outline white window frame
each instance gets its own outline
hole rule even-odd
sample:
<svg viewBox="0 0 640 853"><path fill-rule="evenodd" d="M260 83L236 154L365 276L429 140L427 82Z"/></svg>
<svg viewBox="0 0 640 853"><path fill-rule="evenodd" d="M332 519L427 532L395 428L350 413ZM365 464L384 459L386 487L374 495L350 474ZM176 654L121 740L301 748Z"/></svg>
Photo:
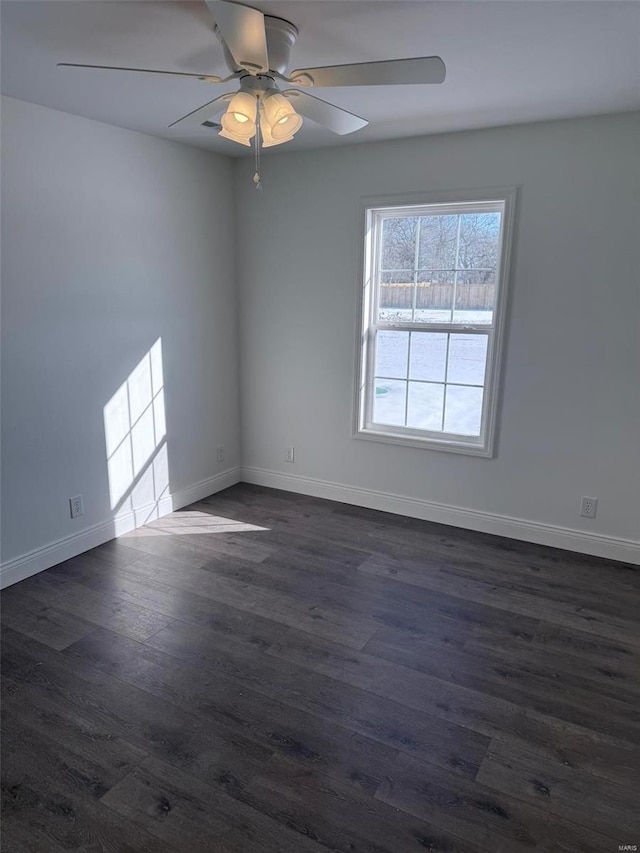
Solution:
<svg viewBox="0 0 640 853"><path fill-rule="evenodd" d="M491 458L495 452L507 308L507 300L513 240L517 187L476 190L369 197L362 198L361 216L363 240L357 310L358 324L356 355L356 377L353 437L373 441L454 452ZM395 215L401 216L433 213L436 205L445 213L487 210L490 204L501 206L500 254L496 276L497 290L492 324L388 323L377 320L377 270L380 254L378 242L380 231L379 220ZM481 429L480 435L476 437L426 430L378 425L372 422L372 391L374 383L375 333L385 331L425 331L446 333L485 334L488 338Z"/></svg>

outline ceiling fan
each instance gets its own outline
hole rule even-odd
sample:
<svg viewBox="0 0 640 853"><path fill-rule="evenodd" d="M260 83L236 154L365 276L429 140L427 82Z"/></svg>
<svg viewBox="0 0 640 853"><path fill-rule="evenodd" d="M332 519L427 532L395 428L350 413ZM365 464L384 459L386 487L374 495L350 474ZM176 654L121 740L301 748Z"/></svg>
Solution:
<svg viewBox="0 0 640 853"><path fill-rule="evenodd" d="M287 75L291 50L299 32L289 21L264 14L256 9L226 0L204 0L214 18L214 30L222 45L230 74L223 78L213 75L161 70L58 62L59 66L136 72L195 78L208 83L223 84L236 79L240 82L237 93L225 93L172 123L169 127L192 128L211 127L213 118L227 108L221 119L220 135L248 147L256 137L256 146L269 147L290 141L301 126L304 116L341 135L352 133L366 126L367 120L310 94L306 89L345 86L369 86L443 83L446 73L444 62L438 56L377 61L294 70ZM279 83L290 84L298 88L280 89Z"/></svg>

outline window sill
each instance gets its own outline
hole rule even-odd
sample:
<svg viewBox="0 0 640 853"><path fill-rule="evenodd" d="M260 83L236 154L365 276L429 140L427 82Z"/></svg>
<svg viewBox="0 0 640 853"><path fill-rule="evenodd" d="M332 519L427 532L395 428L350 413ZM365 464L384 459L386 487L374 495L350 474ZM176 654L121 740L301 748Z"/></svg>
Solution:
<svg viewBox="0 0 640 853"><path fill-rule="evenodd" d="M371 428L356 430L352 436L354 438L369 441L410 447L428 450L433 450L489 458L494 458L494 453L491 447L477 442L460 440L440 439L432 437L423 437L392 432L386 432Z"/></svg>

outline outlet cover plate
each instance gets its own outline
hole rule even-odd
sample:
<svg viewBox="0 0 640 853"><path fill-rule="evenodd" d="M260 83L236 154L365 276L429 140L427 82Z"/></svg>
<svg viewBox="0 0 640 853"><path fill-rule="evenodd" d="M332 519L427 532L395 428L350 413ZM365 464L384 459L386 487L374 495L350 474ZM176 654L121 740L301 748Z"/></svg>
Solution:
<svg viewBox="0 0 640 853"><path fill-rule="evenodd" d="M72 519L83 515L84 511L82 495L78 495L69 499L70 510L70 514Z"/></svg>
<svg viewBox="0 0 640 853"><path fill-rule="evenodd" d="M588 518L595 518L597 513L598 498L592 497L588 497L586 496L581 498L580 516Z"/></svg>

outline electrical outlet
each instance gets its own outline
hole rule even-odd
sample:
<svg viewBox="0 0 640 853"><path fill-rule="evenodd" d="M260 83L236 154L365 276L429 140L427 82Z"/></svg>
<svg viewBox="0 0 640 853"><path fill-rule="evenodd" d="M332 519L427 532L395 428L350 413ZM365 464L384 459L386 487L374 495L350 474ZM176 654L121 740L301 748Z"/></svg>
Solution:
<svg viewBox="0 0 640 853"><path fill-rule="evenodd" d="M593 497L582 497L580 511L580 516L588 518L596 518L598 499Z"/></svg>
<svg viewBox="0 0 640 853"><path fill-rule="evenodd" d="M225 458L225 454L224 447L222 446L217 446L216 450L217 454L217 462L223 462Z"/></svg>
<svg viewBox="0 0 640 853"><path fill-rule="evenodd" d="M70 511L71 519L75 518L84 514L83 502L82 495L78 495L69 499Z"/></svg>
<svg viewBox="0 0 640 853"><path fill-rule="evenodd" d="M286 461L290 463L294 463L295 453L295 448L293 447L290 447L286 448Z"/></svg>

